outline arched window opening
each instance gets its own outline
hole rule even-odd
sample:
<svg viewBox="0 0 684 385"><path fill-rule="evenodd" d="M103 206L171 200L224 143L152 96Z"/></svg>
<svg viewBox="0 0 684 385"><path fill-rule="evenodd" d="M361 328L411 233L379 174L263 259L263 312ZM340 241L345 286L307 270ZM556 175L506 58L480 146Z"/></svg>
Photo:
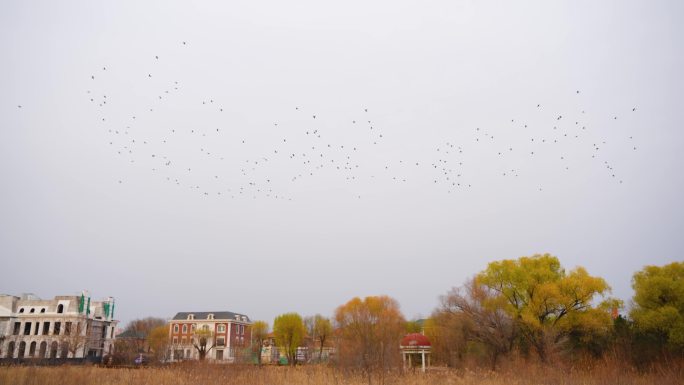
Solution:
<svg viewBox="0 0 684 385"><path fill-rule="evenodd" d="M29 312L30 313L35 313L35 308L31 308Z"/></svg>
<svg viewBox="0 0 684 385"><path fill-rule="evenodd" d="M29 357L34 357L36 351L36 347L37 345L36 341L32 341L29 348Z"/></svg>
<svg viewBox="0 0 684 385"><path fill-rule="evenodd" d="M41 358L47 358L47 343L46 341L42 341L40 345L38 357Z"/></svg>
<svg viewBox="0 0 684 385"><path fill-rule="evenodd" d="M14 355L15 345L14 341L11 341L8 345L6 356L6 358L13 358Z"/></svg>
<svg viewBox="0 0 684 385"><path fill-rule="evenodd" d="M69 349L69 343L67 342L62 343L62 344L60 356L62 358L66 358L68 357Z"/></svg>
<svg viewBox="0 0 684 385"><path fill-rule="evenodd" d="M64 309L64 305L63 304L59 304L57 308L57 313L63 313Z"/></svg>
<svg viewBox="0 0 684 385"><path fill-rule="evenodd" d="M24 358L26 346L26 342L25 341L21 341L19 345L18 354L17 358Z"/></svg>
<svg viewBox="0 0 684 385"><path fill-rule="evenodd" d="M50 351L49 358L57 358L58 347L58 343L55 341L53 341L50 346Z"/></svg>

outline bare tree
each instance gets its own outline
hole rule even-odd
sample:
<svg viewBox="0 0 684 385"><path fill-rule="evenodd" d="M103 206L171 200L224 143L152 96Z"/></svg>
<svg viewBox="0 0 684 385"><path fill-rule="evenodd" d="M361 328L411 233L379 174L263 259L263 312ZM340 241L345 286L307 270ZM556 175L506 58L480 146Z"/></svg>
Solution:
<svg viewBox="0 0 684 385"><path fill-rule="evenodd" d="M500 301L492 290L483 285L479 285L475 279L471 279L462 287L453 289L446 295L441 297L441 306L435 314L441 315L442 322L452 322L456 319L460 320L461 331L467 340L480 342L487 348L490 358L490 364L494 369L500 356L509 352L513 349L514 343L517 336L516 324L505 311L505 304Z"/></svg>
<svg viewBox="0 0 684 385"><path fill-rule="evenodd" d="M196 329L194 333L195 337L193 344L199 355L199 360L202 361L206 358L206 356L215 346L213 339L213 332L207 327Z"/></svg>
<svg viewBox="0 0 684 385"><path fill-rule="evenodd" d="M69 357L73 358L77 357L78 353L81 352L81 356L85 357L87 354L86 350L92 333L91 326L91 321L86 319L86 320L74 322L66 322L64 332L59 337L60 344L68 353Z"/></svg>

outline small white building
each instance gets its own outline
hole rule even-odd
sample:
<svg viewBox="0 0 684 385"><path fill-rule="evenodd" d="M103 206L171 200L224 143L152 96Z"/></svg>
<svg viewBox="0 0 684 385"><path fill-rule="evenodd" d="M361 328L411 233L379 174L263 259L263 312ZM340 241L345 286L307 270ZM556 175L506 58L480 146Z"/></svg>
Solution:
<svg viewBox="0 0 684 385"><path fill-rule="evenodd" d="M0 294L0 358L39 359L101 357L113 351L114 330L118 321L114 320L114 299L110 297L101 301L93 301L88 293L84 292L79 296L57 296L49 300L43 300L32 294L23 294L19 296Z"/></svg>

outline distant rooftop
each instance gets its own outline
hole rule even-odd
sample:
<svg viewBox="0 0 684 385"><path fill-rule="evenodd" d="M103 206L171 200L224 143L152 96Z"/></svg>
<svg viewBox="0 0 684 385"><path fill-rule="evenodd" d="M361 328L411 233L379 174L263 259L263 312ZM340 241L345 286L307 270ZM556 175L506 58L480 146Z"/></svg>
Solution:
<svg viewBox="0 0 684 385"><path fill-rule="evenodd" d="M173 318L173 320L187 320L190 314L194 315L194 320L205 320L209 319L209 315L213 313L213 320L236 320L246 322L252 322L247 315L241 314L228 311L210 311L208 312L180 312L176 314ZM239 319L235 317L239 317Z"/></svg>
<svg viewBox="0 0 684 385"><path fill-rule="evenodd" d="M147 333L143 331L128 330L123 332L116 335L116 338L125 339L144 339L147 337Z"/></svg>

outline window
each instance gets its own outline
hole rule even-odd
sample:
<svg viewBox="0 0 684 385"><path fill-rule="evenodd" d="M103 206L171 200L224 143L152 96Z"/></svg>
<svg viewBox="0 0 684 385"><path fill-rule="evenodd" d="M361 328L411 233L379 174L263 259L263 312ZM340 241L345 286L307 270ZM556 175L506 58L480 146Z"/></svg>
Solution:
<svg viewBox="0 0 684 385"><path fill-rule="evenodd" d="M42 335L48 335L50 326L50 322L44 322L43 325Z"/></svg>
<svg viewBox="0 0 684 385"><path fill-rule="evenodd" d="M35 308L31 308L29 312L30 313L35 313ZM35 350L35 345L34 347L34 352ZM32 357L32 354L31 355Z"/></svg>
<svg viewBox="0 0 684 385"><path fill-rule="evenodd" d="M194 314L188 314L187 319L190 320L194 320Z"/></svg>
<svg viewBox="0 0 684 385"><path fill-rule="evenodd" d="M19 335L20 331L20 322L15 322L14 325L13 335Z"/></svg>
<svg viewBox="0 0 684 385"><path fill-rule="evenodd" d="M196 324L192 324L191 327L191 331L194 333L196 329Z"/></svg>
<svg viewBox="0 0 684 385"><path fill-rule="evenodd" d="M178 341L178 338L177 337L173 337L173 342L171 342L175 345L177 345Z"/></svg>
<svg viewBox="0 0 684 385"><path fill-rule="evenodd" d="M187 340L186 337L182 337L181 341L181 345L185 345L187 344Z"/></svg>
<svg viewBox="0 0 684 385"><path fill-rule="evenodd" d="M174 349L173 354L174 359L179 360L183 359L183 350L175 350Z"/></svg>
<svg viewBox="0 0 684 385"><path fill-rule="evenodd" d="M40 322L35 322L34 335L38 335L39 333Z"/></svg>
<svg viewBox="0 0 684 385"><path fill-rule="evenodd" d="M42 308L40 312L41 313L45 313L46 309L44 308Z"/></svg>
<svg viewBox="0 0 684 385"><path fill-rule="evenodd" d="M219 360L223 360L223 350L217 350L216 353L216 359Z"/></svg>
<svg viewBox="0 0 684 385"><path fill-rule="evenodd" d="M187 333L187 329L188 331L187 326L189 325L185 324L182 327L182 333Z"/></svg>
<svg viewBox="0 0 684 385"><path fill-rule="evenodd" d="M53 335L60 335L61 322L55 322L54 326Z"/></svg>
<svg viewBox="0 0 684 385"><path fill-rule="evenodd" d="M205 331L209 331L209 326L205 324L206 325L202 325L202 330Z"/></svg>
<svg viewBox="0 0 684 385"><path fill-rule="evenodd" d="M71 335L71 322L65 322L65 335Z"/></svg>
<svg viewBox="0 0 684 385"><path fill-rule="evenodd" d="M214 314L208 314L207 319L212 320L214 319Z"/></svg>
<svg viewBox="0 0 684 385"><path fill-rule="evenodd" d="M224 333L225 331L225 324L219 324L217 329L219 333Z"/></svg>
<svg viewBox="0 0 684 385"><path fill-rule="evenodd" d="M64 311L64 306L63 304L59 304L57 308L57 313L63 313Z"/></svg>
<svg viewBox="0 0 684 385"><path fill-rule="evenodd" d="M176 333L180 332L179 331L179 326L178 324L174 324L173 328L173 332Z"/></svg>
<svg viewBox="0 0 684 385"><path fill-rule="evenodd" d="M24 335L30 335L31 328L31 324L30 322L26 322L24 325Z"/></svg>
<svg viewBox="0 0 684 385"><path fill-rule="evenodd" d="M225 346L225 338L223 337L218 337L216 340L216 345L219 346Z"/></svg>
<svg viewBox="0 0 684 385"><path fill-rule="evenodd" d="M19 313L24 313L25 308L24 310L24 308L20 308Z"/></svg>

